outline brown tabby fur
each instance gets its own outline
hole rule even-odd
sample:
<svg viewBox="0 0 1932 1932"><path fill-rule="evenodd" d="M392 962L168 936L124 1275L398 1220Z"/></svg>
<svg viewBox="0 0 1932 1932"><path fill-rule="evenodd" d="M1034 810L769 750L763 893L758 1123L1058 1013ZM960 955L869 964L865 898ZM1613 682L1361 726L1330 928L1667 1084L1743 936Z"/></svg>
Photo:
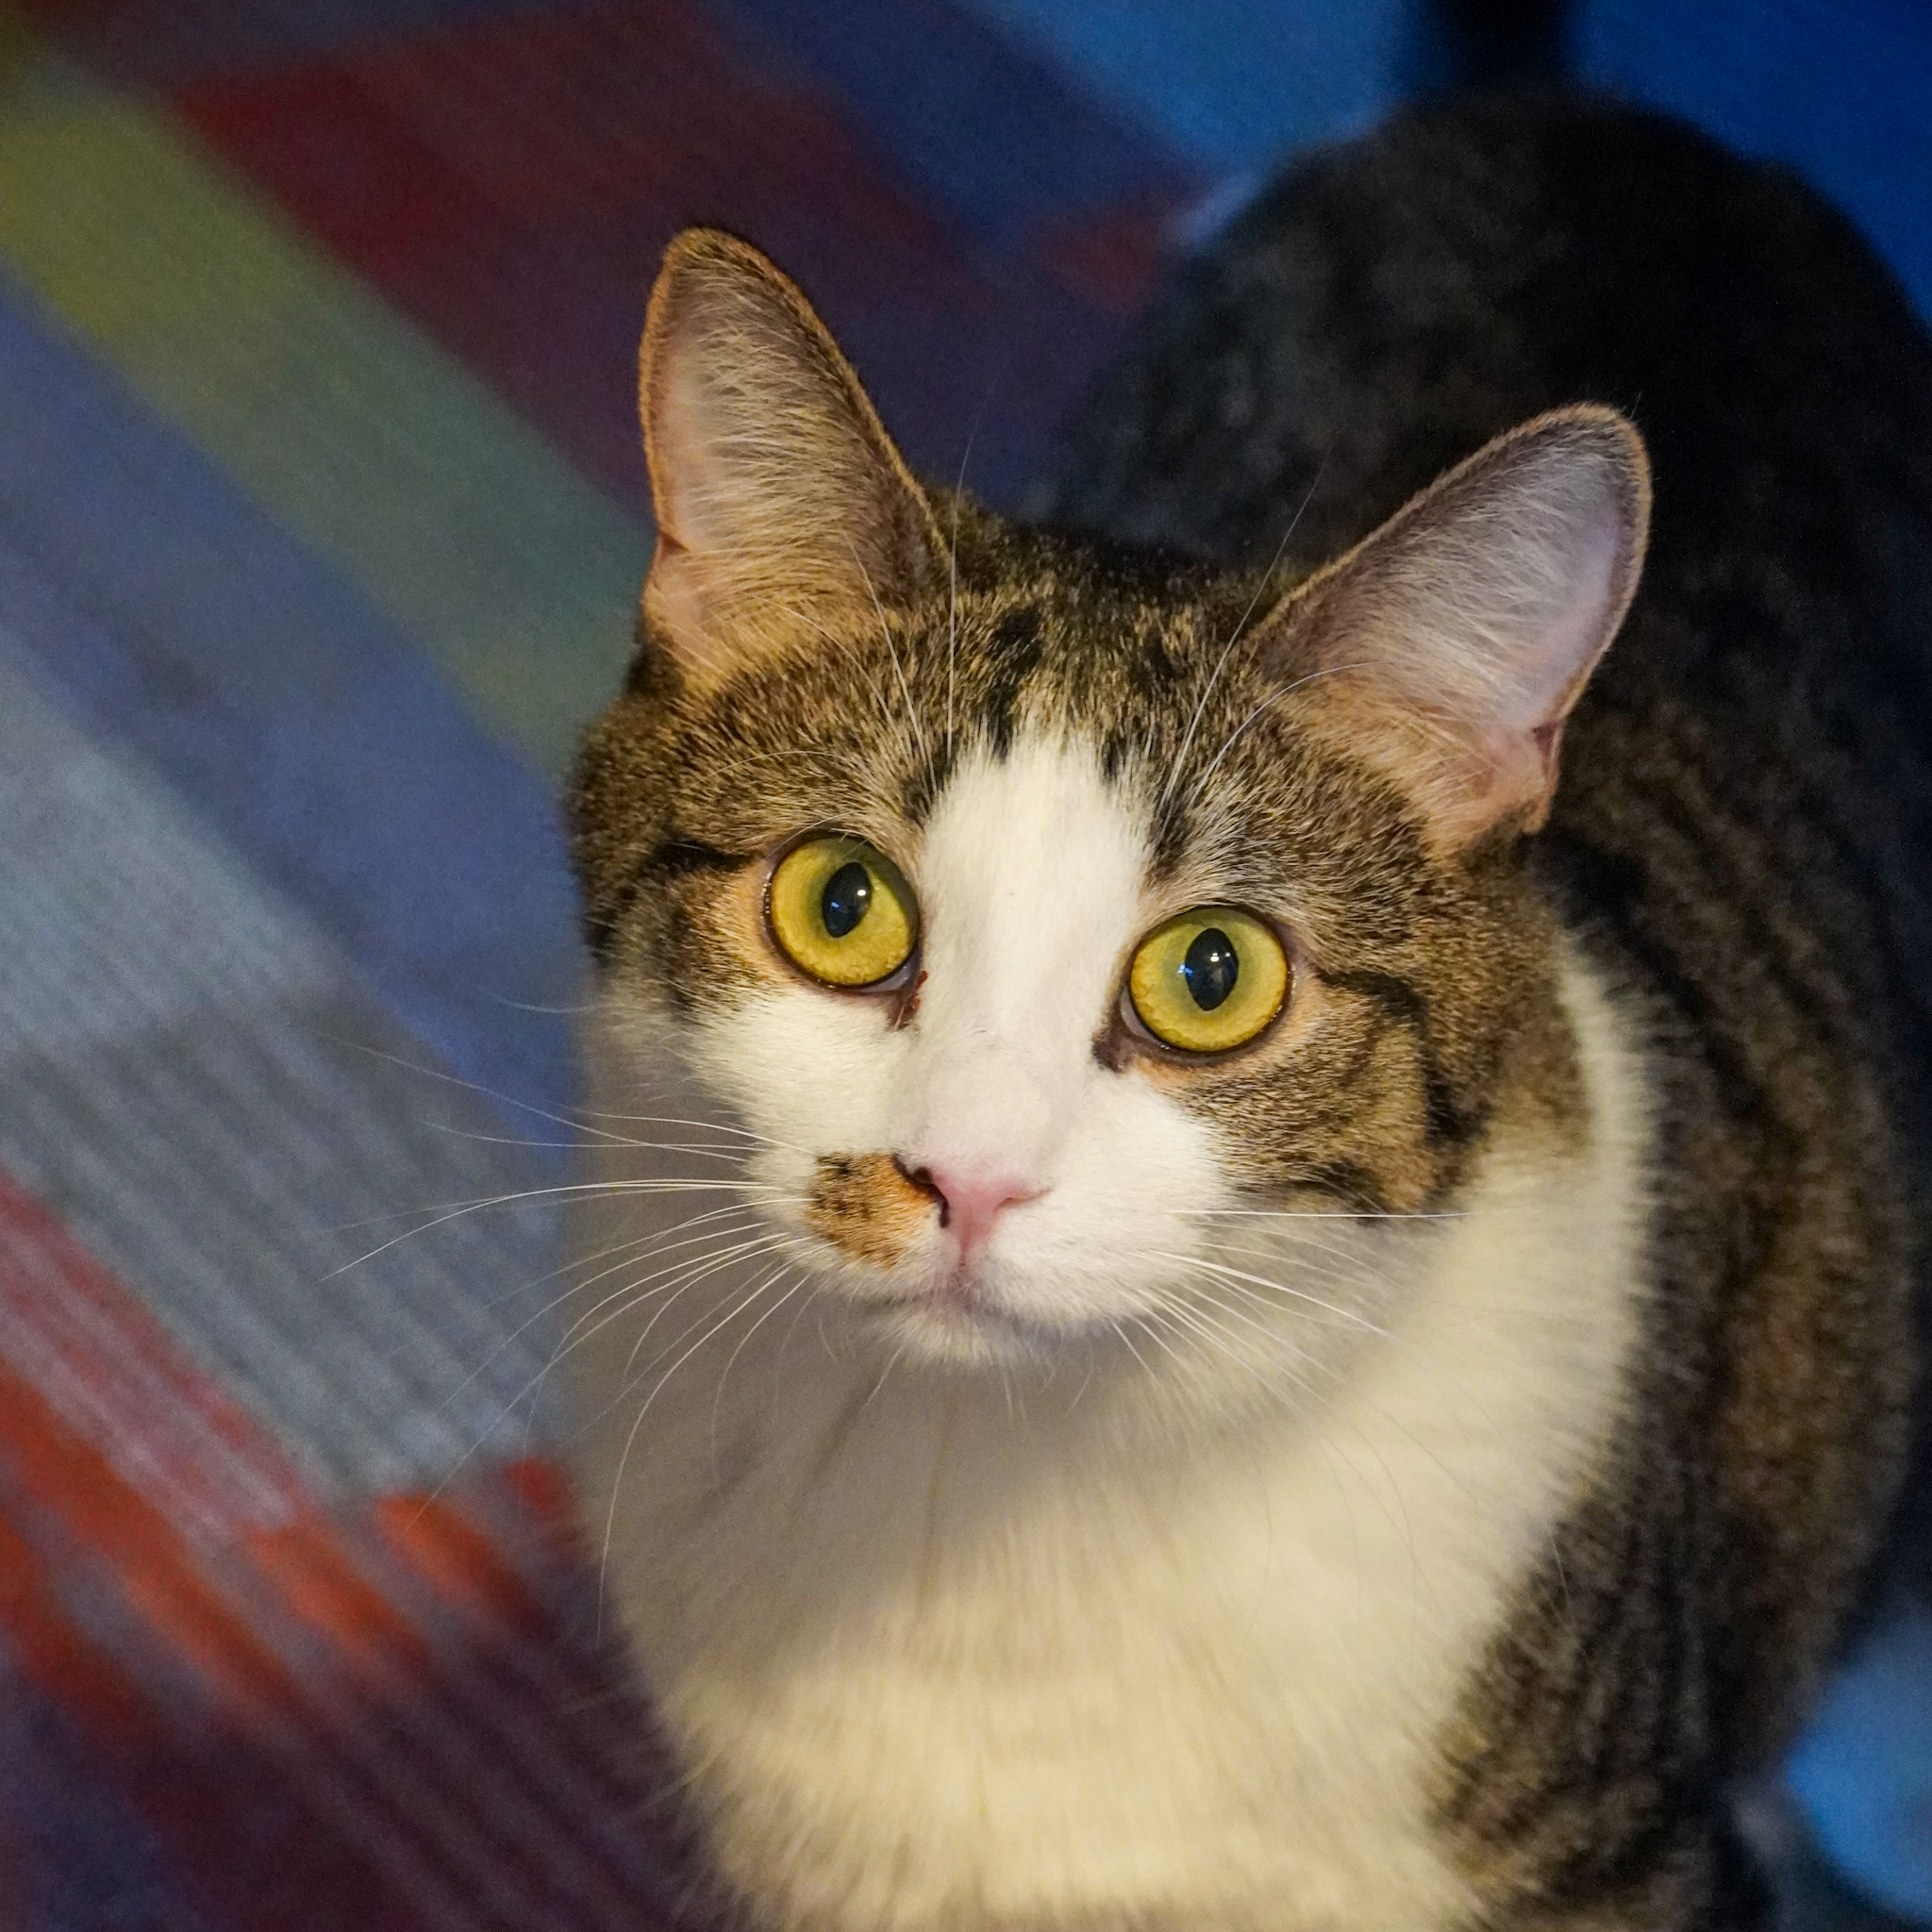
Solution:
<svg viewBox="0 0 1932 1932"><path fill-rule="evenodd" d="M876 1154L819 1159L805 1220L808 1227L855 1258L889 1267L901 1258L910 1236L929 1219L934 1209L931 1195L901 1172L890 1156Z"/></svg>

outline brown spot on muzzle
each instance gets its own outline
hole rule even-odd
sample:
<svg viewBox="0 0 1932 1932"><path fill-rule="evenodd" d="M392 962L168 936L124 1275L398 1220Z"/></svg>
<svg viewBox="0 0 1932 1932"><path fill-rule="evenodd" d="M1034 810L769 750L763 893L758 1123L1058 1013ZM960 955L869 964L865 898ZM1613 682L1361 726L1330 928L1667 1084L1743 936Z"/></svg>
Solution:
<svg viewBox="0 0 1932 1932"><path fill-rule="evenodd" d="M889 1155L871 1154L819 1158L805 1217L808 1226L851 1257L882 1267L894 1266L935 1214L935 1196L908 1176Z"/></svg>

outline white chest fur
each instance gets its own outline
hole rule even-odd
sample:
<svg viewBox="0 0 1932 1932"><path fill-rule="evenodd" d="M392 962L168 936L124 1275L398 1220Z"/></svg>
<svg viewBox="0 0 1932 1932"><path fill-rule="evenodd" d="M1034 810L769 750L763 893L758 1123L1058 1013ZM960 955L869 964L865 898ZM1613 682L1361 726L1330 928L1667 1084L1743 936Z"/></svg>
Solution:
<svg viewBox="0 0 1932 1932"><path fill-rule="evenodd" d="M1480 1651L1579 1484L1612 1418L1640 1295L1643 1096L1605 1000L1579 970L1569 985L1598 1128L1588 1158L1555 1169L1494 1154L1468 1213L1432 1232L1426 1269L1334 1378L1257 1403L1253 1373L1204 1352L1191 1372L1227 1377L1223 1426L1176 1430L1141 1413L1133 1374L1031 1390L962 1376L896 1374L826 1355L810 1320L767 1322L729 1364L665 1382L633 1438L637 1400L616 1401L635 1330L616 1324L573 1357L591 1426L579 1464L593 1508L613 1496L607 1583L712 1827L716 1857L774 1924L862 1932L920 1928L1170 1926L1245 1932L1448 1926L1469 1903L1429 1822L1438 1738Z"/></svg>

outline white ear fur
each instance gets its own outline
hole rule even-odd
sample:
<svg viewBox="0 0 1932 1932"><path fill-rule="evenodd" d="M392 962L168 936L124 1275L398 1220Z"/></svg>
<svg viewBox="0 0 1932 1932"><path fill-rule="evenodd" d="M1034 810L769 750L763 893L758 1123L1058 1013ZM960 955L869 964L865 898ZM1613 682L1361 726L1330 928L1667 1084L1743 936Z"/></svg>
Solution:
<svg viewBox="0 0 1932 1932"><path fill-rule="evenodd" d="M692 229L672 242L654 287L640 353L641 411L659 538L643 596L647 625L691 674L714 677L789 635L910 603L927 580L940 544L927 504L887 436L849 366L798 289L758 251L717 230Z"/></svg>
<svg viewBox="0 0 1932 1932"><path fill-rule="evenodd" d="M1422 805L1436 837L1459 845L1509 820L1531 831L1544 822L1554 791L1562 725L1623 619L1637 585L1647 537L1651 480L1642 441L1625 417L1605 407L1580 406L1541 416L1501 437L1437 481L1351 552L1309 582L1279 613L1295 641L1294 662L1313 667L1357 702L1349 729Z"/></svg>

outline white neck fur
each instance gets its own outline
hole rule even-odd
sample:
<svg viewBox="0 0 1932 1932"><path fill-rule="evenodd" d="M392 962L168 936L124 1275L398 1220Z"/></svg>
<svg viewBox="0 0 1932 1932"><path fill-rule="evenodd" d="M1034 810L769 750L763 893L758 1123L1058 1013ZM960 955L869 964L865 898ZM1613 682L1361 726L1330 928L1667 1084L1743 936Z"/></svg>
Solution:
<svg viewBox="0 0 1932 1932"><path fill-rule="evenodd" d="M609 1528L603 1587L630 1635L725 1873L774 1923L871 1932L980 1926L1426 1927L1455 1924L1470 1902L1429 1821L1439 1738L1486 1646L1613 1426L1641 1302L1648 1110L1639 1049L1591 969L1573 959L1563 980L1593 1123L1583 1156L1492 1144L1460 1217L1340 1246L1379 1291L1296 1386L1290 1353L1176 1330L1156 1359L1098 1343L1054 1375L896 1367L825 1339L808 1295L752 1329L742 1324L668 1377L641 1376L635 1323L593 1329L569 1356L587 1426L577 1458L591 1521ZM770 1267L755 1256L713 1275L705 1295L722 1313ZM600 1054L602 1108L637 1114L637 1075ZM613 1240L608 1208L589 1224Z"/></svg>

